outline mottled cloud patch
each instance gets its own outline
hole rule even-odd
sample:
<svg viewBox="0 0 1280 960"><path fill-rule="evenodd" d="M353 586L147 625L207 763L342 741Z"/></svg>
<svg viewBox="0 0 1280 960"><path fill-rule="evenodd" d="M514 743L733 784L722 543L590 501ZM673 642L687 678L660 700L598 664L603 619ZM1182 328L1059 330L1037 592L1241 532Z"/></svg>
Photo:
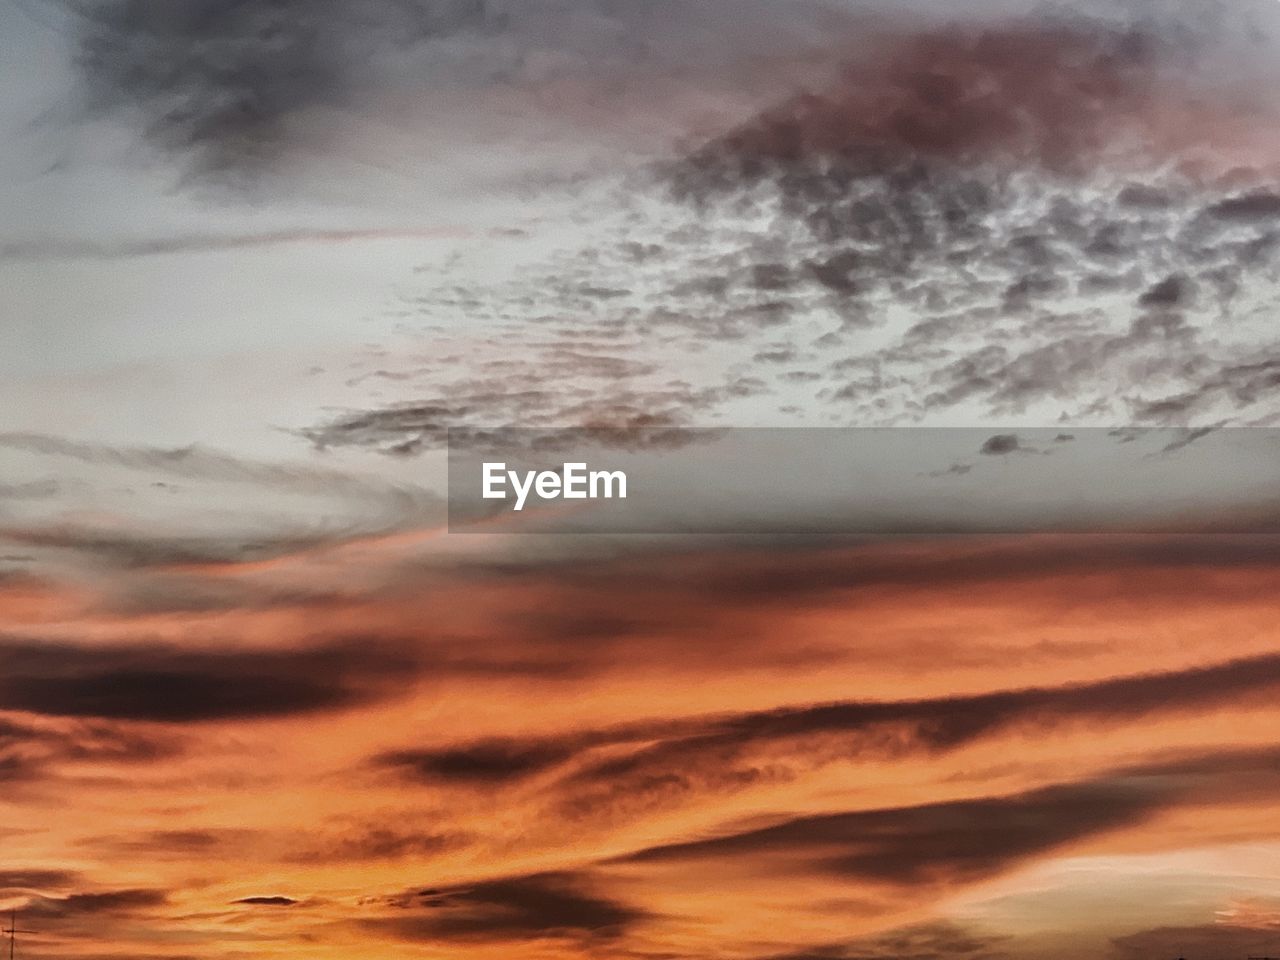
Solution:
<svg viewBox="0 0 1280 960"><path fill-rule="evenodd" d="M739 181L797 169L797 164L819 156L844 159L848 177L878 173L933 159L963 165L1000 161L1069 169L1091 164L1110 145L1114 128L1146 121L1147 99L1156 93L1166 41L1149 28L1117 26L1063 18L1029 19L1007 25L965 25L881 38L882 48L849 64L840 87L823 95L802 97L721 138L692 158L689 169L723 177L731 189Z"/></svg>
<svg viewBox="0 0 1280 960"><path fill-rule="evenodd" d="M882 424L991 419L1086 423L1265 422L1277 409L1272 367L1280 348L1265 323L1280 270L1274 179L1280 148L1259 131L1275 128L1276 106L1258 93L1272 73L1278 33L1267 18L1177 8L1143 12L1120 4L1107 11L1034 13L977 9L948 25L894 11L863 25L861 43L839 34L830 45L843 70L615 186L584 192L576 213L589 237L554 250L518 240L471 249L468 258L517 262L518 269L480 285L430 265L392 313L434 347L456 333L437 318L462 315L485 336L464 350L416 351L412 365L379 351L352 380L369 402L351 399L349 412L299 431L319 447L361 447L405 456L442 446L447 436L504 426Z"/></svg>

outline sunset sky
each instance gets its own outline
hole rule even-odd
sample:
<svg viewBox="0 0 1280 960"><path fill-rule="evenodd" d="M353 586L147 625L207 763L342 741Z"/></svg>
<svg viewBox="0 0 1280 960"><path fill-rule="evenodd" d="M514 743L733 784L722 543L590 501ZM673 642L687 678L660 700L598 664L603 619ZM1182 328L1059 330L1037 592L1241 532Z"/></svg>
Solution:
<svg viewBox="0 0 1280 960"><path fill-rule="evenodd" d="M1280 404L1280 4L1272 0L976 0L9 0L0 13L0 911L17 911L17 960L1173 960L1280 957L1280 500L1272 491ZM798 447L781 466L734 436L685 510L641 499L643 533L621 534L591 511L491 515L465 533L449 529L447 449L510 427L587 429L617 455L688 464L687 428L792 428ZM836 446L820 428L892 427L914 447L906 482L851 431L882 485L842 489ZM711 536L695 521L713 512L740 533ZM1078 520L1085 487L1107 522ZM1124 473L1081 450L1128 456ZM1138 533L1136 510L1171 520Z"/></svg>

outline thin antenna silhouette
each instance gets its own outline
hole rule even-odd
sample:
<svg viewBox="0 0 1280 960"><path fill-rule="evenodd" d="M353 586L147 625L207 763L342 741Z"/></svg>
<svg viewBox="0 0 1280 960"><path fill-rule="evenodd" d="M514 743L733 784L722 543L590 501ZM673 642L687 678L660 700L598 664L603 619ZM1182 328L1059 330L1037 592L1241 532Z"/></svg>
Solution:
<svg viewBox="0 0 1280 960"><path fill-rule="evenodd" d="M26 933L33 932L26 930L19 930L16 925L16 909L12 909L10 917L10 926L6 929L0 930L0 933L7 933L9 936L9 960L14 960L16 945L16 936L18 932Z"/></svg>

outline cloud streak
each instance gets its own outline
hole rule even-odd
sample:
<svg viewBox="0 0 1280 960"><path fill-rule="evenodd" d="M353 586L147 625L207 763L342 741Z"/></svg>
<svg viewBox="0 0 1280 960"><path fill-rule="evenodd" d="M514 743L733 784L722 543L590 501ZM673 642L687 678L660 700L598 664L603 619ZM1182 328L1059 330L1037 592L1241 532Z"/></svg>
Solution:
<svg viewBox="0 0 1280 960"><path fill-rule="evenodd" d="M180 649L152 644L110 646L28 641L10 638L0 641L0 658L6 678L0 686L0 708L48 715L187 723L209 720L279 716L351 706L394 690L399 680L418 666L410 650L358 639L293 650Z"/></svg>

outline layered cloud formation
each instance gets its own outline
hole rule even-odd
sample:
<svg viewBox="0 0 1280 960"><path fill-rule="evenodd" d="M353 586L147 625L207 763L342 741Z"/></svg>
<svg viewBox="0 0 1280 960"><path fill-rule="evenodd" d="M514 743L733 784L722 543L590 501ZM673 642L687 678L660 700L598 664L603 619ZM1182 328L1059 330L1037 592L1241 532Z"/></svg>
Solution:
<svg viewBox="0 0 1280 960"><path fill-rule="evenodd" d="M428 558L388 542L359 548L365 588L338 590L355 559L348 544L275 562L124 572L104 580L13 579L5 587L4 763L14 855L6 884L44 956L91 956L104 938L150 957L171 936L215 957L251 949L308 956L417 948L527 956L705 951L738 956L890 956L912 943L939 956L1064 956L1087 949L1127 956L1182 926L1185 944L1265 943L1266 911L1227 915L1236 897L1276 898L1275 882L1264 869L1245 881L1213 865L1221 858L1265 859L1274 840L1275 702L1280 676L1268 603L1278 569L1272 537L1087 537L737 548L695 543L655 553L516 558L507 550ZM1114 884L1119 900L1105 917L1087 907L1090 883ZM1036 896L1055 903L1057 944L1038 939ZM179 605L215 583L223 603ZM53 829L43 817L56 796L70 807ZM282 584L302 576L312 592L287 600ZM139 605L148 588L164 588L164 604ZM1151 870L1181 890L1170 902Z"/></svg>
<svg viewBox="0 0 1280 960"><path fill-rule="evenodd" d="M983 424L983 439L923 478L945 492L1072 441L1085 424L1185 427L1153 456L1200 454L1219 427L1271 424L1279 411L1280 350L1270 323L1280 265L1276 6L1140 2L1047 7L1005 0L944 12L925 2L355 0L22 2L0 18L33 80L0 85L13 183L0 250L10 324L0 338L0 840L0 909L17 910L18 954L47 960L413 957L783 960L1222 957L1280 950L1278 541L1258 534L872 538L508 537L502 521L466 538L447 535L441 447L500 427L601 428L617 449L678 446L675 426ZM1052 425L1053 440L1032 449L1024 424Z"/></svg>

